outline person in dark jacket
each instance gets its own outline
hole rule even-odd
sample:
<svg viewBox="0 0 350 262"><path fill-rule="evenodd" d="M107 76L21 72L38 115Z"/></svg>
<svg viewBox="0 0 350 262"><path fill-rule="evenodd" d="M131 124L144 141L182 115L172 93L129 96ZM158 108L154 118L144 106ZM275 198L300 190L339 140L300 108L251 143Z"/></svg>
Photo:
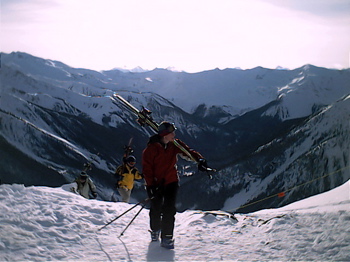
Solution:
<svg viewBox="0 0 350 262"><path fill-rule="evenodd" d="M174 245L173 233L175 220L176 208L175 206L179 180L176 167L178 154L186 160L192 160L173 143L175 139L175 132L176 128L174 124L167 122L163 122L159 125L158 134L151 137L145 150L143 151L142 162L143 173L146 184L146 189L151 202L150 211L150 219L151 237L152 241L158 241L160 234L161 240L161 246L166 248L173 249ZM177 143L189 151L193 159L201 163L205 163L203 156L199 153L189 148L185 143L176 138Z"/></svg>

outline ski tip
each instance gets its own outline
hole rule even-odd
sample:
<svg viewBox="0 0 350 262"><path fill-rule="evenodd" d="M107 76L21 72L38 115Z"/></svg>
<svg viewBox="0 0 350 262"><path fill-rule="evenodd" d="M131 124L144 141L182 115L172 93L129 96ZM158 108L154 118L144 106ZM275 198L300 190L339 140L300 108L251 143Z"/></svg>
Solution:
<svg viewBox="0 0 350 262"><path fill-rule="evenodd" d="M113 93L112 96L114 98L122 98L120 94L116 93Z"/></svg>

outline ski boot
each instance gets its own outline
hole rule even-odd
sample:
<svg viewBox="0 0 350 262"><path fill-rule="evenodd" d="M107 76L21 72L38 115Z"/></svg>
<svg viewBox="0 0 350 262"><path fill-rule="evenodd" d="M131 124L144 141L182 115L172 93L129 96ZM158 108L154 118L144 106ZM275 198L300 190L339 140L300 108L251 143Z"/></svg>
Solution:
<svg viewBox="0 0 350 262"><path fill-rule="evenodd" d="M150 231L152 230L148 231L151 233L151 241L154 242L155 242L159 240L160 233L159 229L158 231Z"/></svg>
<svg viewBox="0 0 350 262"><path fill-rule="evenodd" d="M174 249L174 240L175 239L171 238L165 237L167 238L162 238L161 241L161 245L160 243L161 247L163 247L169 249Z"/></svg>

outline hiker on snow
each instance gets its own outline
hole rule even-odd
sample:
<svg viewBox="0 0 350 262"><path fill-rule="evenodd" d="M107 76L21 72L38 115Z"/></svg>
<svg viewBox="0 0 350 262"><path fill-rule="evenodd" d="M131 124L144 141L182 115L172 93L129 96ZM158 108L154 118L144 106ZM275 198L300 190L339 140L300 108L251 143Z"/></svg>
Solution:
<svg viewBox="0 0 350 262"><path fill-rule="evenodd" d="M135 166L136 162L136 158L131 155L123 159L124 164L118 167L116 170L115 174L118 180L117 185L117 187L118 191L122 198L122 201L127 203L131 200L130 199L131 192L134 186L134 180L137 179L142 179L143 177Z"/></svg>
<svg viewBox="0 0 350 262"><path fill-rule="evenodd" d="M150 219L151 237L152 241L158 241L160 234L161 238L161 246L166 248L173 249L174 245L173 234L176 210L175 206L179 180L176 167L177 155L187 160L192 160L174 144L176 128L174 124L167 122L162 122L159 126L158 133L150 138L147 146L143 153L142 163L144 176L146 183L146 189L151 202L150 211ZM206 162L201 154L191 149L183 142L178 139L175 139L179 144L189 151L191 155L199 163L199 169L202 170L207 166Z"/></svg>
<svg viewBox="0 0 350 262"><path fill-rule="evenodd" d="M96 187L93 182L90 178L85 171L82 171L79 177L76 178L74 182L75 182L75 186L71 188L71 191L77 194L79 194L85 198L90 199L90 192L91 194L93 199L96 199L97 197Z"/></svg>

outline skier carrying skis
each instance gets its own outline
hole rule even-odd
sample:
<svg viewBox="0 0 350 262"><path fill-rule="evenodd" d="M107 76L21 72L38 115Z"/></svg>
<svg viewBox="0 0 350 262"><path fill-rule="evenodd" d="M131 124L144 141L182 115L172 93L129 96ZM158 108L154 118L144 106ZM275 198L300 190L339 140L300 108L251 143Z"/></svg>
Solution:
<svg viewBox="0 0 350 262"><path fill-rule="evenodd" d="M150 211L150 219L151 237L152 241L158 241L160 234L161 238L161 246L170 249L174 249L174 243L173 234L176 210L175 206L179 180L176 167L177 155L187 160L191 160L184 152L174 145L175 135L176 128L174 124L164 121L158 126L158 133L150 138L147 146L143 153L142 163L144 178L146 182L146 189L151 202ZM175 140L190 153L194 160L198 161L200 170L206 170L207 165L206 162L201 154L189 148L185 143L178 139Z"/></svg>
<svg viewBox="0 0 350 262"><path fill-rule="evenodd" d="M74 193L79 194L85 198L89 199L90 197L90 192L91 194L93 199L96 199L97 197L96 187L93 182L84 170L80 174L80 176L75 179L75 186L71 188L71 191Z"/></svg>
<svg viewBox="0 0 350 262"><path fill-rule="evenodd" d="M136 162L136 158L134 156L130 155L128 157L124 157L123 160L124 163L116 169L115 175L116 175L118 181L117 183L117 187L118 191L122 198L122 201L127 203L131 200L130 199L131 192L134 186L134 180L137 179L142 179L143 177L135 166Z"/></svg>

